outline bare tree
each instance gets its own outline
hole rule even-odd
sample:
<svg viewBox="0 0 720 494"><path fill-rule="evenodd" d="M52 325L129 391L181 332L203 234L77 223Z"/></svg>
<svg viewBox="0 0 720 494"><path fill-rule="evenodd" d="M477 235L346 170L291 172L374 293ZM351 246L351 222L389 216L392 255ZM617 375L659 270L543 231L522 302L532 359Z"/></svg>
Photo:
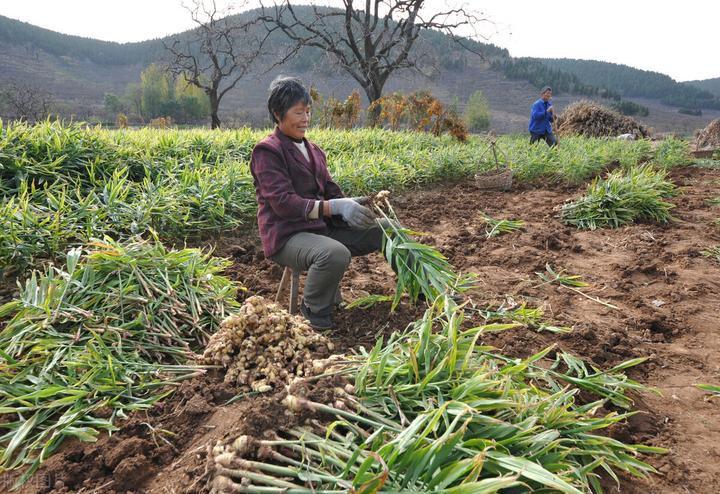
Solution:
<svg viewBox="0 0 720 494"><path fill-rule="evenodd" d="M221 124L218 114L220 101L248 72L251 66L262 54L263 48L270 34L267 30L256 29L259 19L255 18L245 21L236 16L229 16L227 11L219 11L214 0L192 0L191 5L183 5L189 12L198 27L183 38L176 38L170 43L163 43L170 56L168 70L175 76L181 76L188 82L203 90L209 98L211 114L211 128L218 128ZM243 1L240 8L247 6L247 1Z"/></svg>
<svg viewBox="0 0 720 494"><path fill-rule="evenodd" d="M5 112L13 118L25 120L29 122L35 122L45 119L51 113L53 104L53 97L51 93L27 81L19 81L11 80L3 91L0 91L0 102L5 108Z"/></svg>
<svg viewBox="0 0 720 494"><path fill-rule="evenodd" d="M311 15L297 11L290 0L276 0L272 8L263 7L263 19L270 30L280 29L294 44L293 49L297 51L303 47L315 47L331 54L342 68L360 84L371 104L382 96L384 86L392 74L399 69L421 69L422 54L412 49L423 31L432 29L443 32L459 45L477 54L482 55L473 45L473 38L485 38L478 34L477 27L486 20L463 7L447 7L433 10L429 9L425 0L342 0L343 7L335 9L313 6ZM379 105L375 105L371 117L372 124L376 121L381 109ZM458 30L466 30L466 37L458 35Z"/></svg>

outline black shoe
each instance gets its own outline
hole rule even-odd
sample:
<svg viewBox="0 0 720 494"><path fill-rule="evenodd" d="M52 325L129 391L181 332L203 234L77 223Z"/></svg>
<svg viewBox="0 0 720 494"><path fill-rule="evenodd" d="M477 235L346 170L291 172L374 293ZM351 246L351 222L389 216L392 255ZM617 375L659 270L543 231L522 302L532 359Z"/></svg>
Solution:
<svg viewBox="0 0 720 494"><path fill-rule="evenodd" d="M300 307L300 311L303 316L308 320L312 328L319 330L327 330L333 328L333 324L329 311L327 314L323 315L312 312L305 304L304 302L301 302Z"/></svg>

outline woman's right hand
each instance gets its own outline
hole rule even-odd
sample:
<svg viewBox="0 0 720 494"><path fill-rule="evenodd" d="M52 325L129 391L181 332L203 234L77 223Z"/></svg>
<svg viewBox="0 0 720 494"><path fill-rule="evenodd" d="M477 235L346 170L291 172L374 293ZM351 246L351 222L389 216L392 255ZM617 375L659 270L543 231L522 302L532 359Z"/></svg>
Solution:
<svg viewBox="0 0 720 494"><path fill-rule="evenodd" d="M372 227L375 223L375 217L370 209L362 205L353 198L340 198L328 200L331 215L340 215L345 222L352 228L359 229L366 229Z"/></svg>

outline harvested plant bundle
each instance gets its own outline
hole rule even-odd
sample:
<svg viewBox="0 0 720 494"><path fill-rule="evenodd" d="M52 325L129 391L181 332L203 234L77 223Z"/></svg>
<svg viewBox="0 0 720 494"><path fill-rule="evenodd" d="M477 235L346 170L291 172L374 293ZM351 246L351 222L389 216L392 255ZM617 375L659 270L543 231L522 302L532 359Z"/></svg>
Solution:
<svg viewBox="0 0 720 494"><path fill-rule="evenodd" d="M513 232L523 228L525 223L521 220L495 219L485 213L481 213L486 225L486 238L489 238L503 234Z"/></svg>
<svg viewBox="0 0 720 494"><path fill-rule="evenodd" d="M588 137L616 136L622 134L631 133L638 137L649 137L649 131L645 126L633 119L592 101L582 100L569 105L558 118L557 125L557 131L559 135L580 135Z"/></svg>
<svg viewBox="0 0 720 494"><path fill-rule="evenodd" d="M720 118L712 121L703 129L697 132L695 140L696 149L720 147Z"/></svg>
<svg viewBox="0 0 720 494"><path fill-rule="evenodd" d="M423 234L402 227L389 201L389 191L380 191L371 201L374 208L384 219L384 235L382 251L388 262L395 269L397 276L396 290L392 305L393 310L397 307L404 293L408 294L412 302L416 302L422 297L429 303L434 302L440 295L450 292L460 292L468 288L472 280L471 276L457 274L447 258L434 248L415 241L411 236Z"/></svg>
<svg viewBox="0 0 720 494"><path fill-rule="evenodd" d="M272 387L288 384L293 377L306 375L314 368L310 353L321 348L332 351L333 345L329 340L314 331L300 315L291 315L277 304L269 302L259 295L248 298L238 312L226 318L221 324L219 331L212 336L203 355L204 362L208 364L218 364L226 368L225 381L257 391L269 391Z"/></svg>
<svg viewBox="0 0 720 494"><path fill-rule="evenodd" d="M0 307L0 320L5 320L0 336L0 470L28 467L19 482L24 482L67 436L94 442L100 429L115 430L114 420L134 410L147 409L169 392L167 384L198 375L198 367L184 364L194 351L205 344L229 308L235 307L236 287L219 273L228 264L196 249L168 250L158 243L136 242L122 244L93 242L84 255L81 249L70 250L63 270L50 266L45 273L34 272L22 288L20 297Z"/></svg>
<svg viewBox="0 0 720 494"><path fill-rule="evenodd" d="M512 300L508 307L502 306L496 309L472 309L487 321L498 321L507 320L519 323L526 327L539 331L548 331L554 333L569 333L573 331L573 328L568 326L556 326L543 320L545 310L541 307L533 307L527 306L526 301L518 305Z"/></svg>
<svg viewBox="0 0 720 494"><path fill-rule="evenodd" d="M671 220L670 210L675 206L664 200L675 194L675 186L666 179L666 172L646 166L634 167L627 170L617 170L609 174L606 179L596 178L588 187L585 195L579 199L565 204L561 209L561 217L564 222L582 229L595 229L605 227L615 228L638 221L650 221L665 223Z"/></svg>
<svg viewBox="0 0 720 494"><path fill-rule="evenodd" d="M645 360L634 359L603 372L560 350L552 359L550 347L524 360L504 357L481 343L482 334L510 329L518 324L491 324L467 329L463 311L448 297L442 297L403 335L394 334L386 345L380 340L372 350L343 363L349 379L354 377L354 385L334 389L333 404L320 403L289 393L283 403L294 412L319 413L329 425L314 420L305 425L259 437L242 436L213 450L215 467L211 493L299 493L439 493L454 494L494 492L515 486L518 492L547 491L570 493L601 492L598 469L616 479L616 470L642 477L655 469L637 458L638 453L664 453L664 449L625 443L596 433L633 415L603 410L606 399L623 408L632 404L625 392L643 388L621 372ZM580 389L601 397L598 401L582 404L575 402Z"/></svg>

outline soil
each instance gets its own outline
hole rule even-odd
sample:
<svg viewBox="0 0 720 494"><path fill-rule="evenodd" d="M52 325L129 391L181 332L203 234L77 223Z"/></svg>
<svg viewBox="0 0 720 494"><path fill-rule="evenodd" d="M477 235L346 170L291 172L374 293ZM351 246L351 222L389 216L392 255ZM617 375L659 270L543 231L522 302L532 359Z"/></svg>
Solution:
<svg viewBox="0 0 720 494"><path fill-rule="evenodd" d="M717 493L720 486L720 399L712 399L693 385L700 383L720 384L720 326L717 315L720 304L720 263L700 254L705 248L720 243L720 227L712 225L720 210L706 201L718 195L720 171L685 167L670 174L683 193L673 200L675 221L668 225L640 224L614 230L580 231L563 225L557 218L557 205L582 194L584 186L521 186L508 193L481 191L471 182L443 186L395 197L393 201L403 225L429 233L422 240L440 249L460 271L478 273L478 286L469 295L479 307L525 303L544 308L547 323L573 327L572 333L562 334L525 329L492 334L484 341L513 356L526 356L553 344L605 368L634 357L650 357L645 363L629 370L629 376L661 392L638 395L634 405L642 412L609 432L620 440L670 448L670 454L645 458L660 471L647 481L621 476L621 489L606 481L607 492L640 493ZM213 375L184 383L173 396L154 408L119 423L121 430L92 444L69 440L19 492L174 493L206 492L208 450L219 440L231 439L243 433L262 435L264 431L292 425L305 418L286 413L280 402L285 393L243 397L227 404L236 394ZM341 352L374 345L378 337L403 328L422 314L422 308L403 305L392 315L386 302L369 309L340 310L337 329L328 334ZM245 284L248 293L274 297L282 270L264 258L255 231L244 236L221 239L216 252L234 261L227 274ZM366 294L393 294L394 276L378 254L354 259L341 285L347 301ZM613 309L555 284L542 284L536 273L545 271L546 264L584 277L586 293L619 308ZM481 211L494 217L525 220L525 229L486 240ZM316 386L306 392L323 394L323 386ZM0 484L13 479L8 473Z"/></svg>

